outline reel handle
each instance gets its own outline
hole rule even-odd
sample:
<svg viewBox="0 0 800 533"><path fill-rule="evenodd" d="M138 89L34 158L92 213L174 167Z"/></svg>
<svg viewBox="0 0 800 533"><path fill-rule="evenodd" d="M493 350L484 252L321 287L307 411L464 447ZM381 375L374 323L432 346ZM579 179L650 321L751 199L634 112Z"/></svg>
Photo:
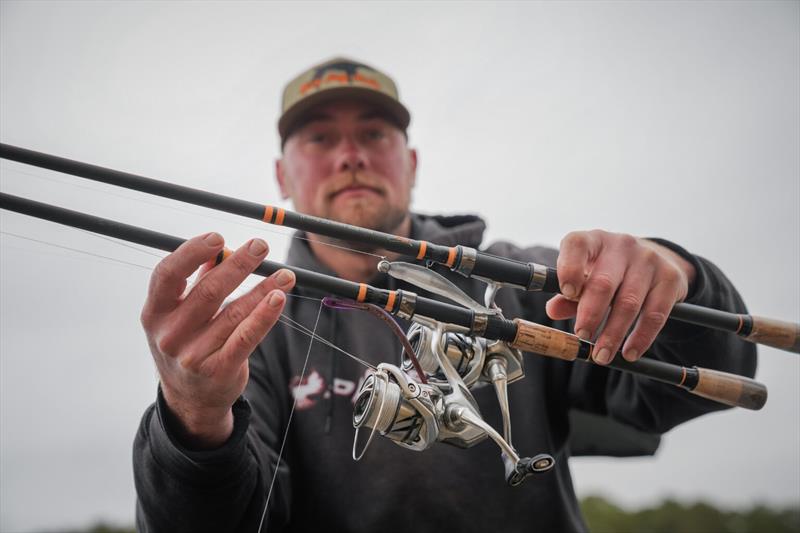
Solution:
<svg viewBox="0 0 800 533"><path fill-rule="evenodd" d="M507 455L503 454L505 466L507 483L512 487L520 485L526 478L534 474L541 474L550 471L555 465L555 460L551 455L542 453L537 455L532 458L528 457L523 457L515 464Z"/></svg>

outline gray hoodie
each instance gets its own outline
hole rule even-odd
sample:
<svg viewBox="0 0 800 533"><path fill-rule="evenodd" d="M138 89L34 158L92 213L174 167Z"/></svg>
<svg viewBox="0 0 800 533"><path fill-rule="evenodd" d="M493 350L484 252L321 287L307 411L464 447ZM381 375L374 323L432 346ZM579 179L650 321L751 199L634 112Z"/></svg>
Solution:
<svg viewBox="0 0 800 533"><path fill-rule="evenodd" d="M353 399L366 369L357 362L279 322L250 358L250 380L244 396L234 405L235 429L229 441L217 450L199 452L184 448L175 436L173 419L161 396L144 414L134 445L134 469L137 492L137 524L139 532L258 532L268 492L272 491L262 531L403 532L539 531L559 532L586 531L571 481L568 459L574 449L569 412L577 409L614 422L594 430L599 443L583 442L582 451L620 455L652 452L660 435L680 423L723 406L692 395L675 387L585 363L571 363L525 353L525 378L509 386L514 446L524 456L547 452L557 459L554 469L513 488L505 484L499 449L489 440L465 450L439 443L424 452L412 452L377 435L362 462L351 459ZM321 308L321 294L298 286L289 298L284 314L351 353L371 363L399 362L400 347L386 326L367 313ZM756 364L755 349L735 336L670 321L646 356L676 363L702 366L753 376ZM658 240L690 260L698 271L688 302L743 313L745 306L730 282L714 265L668 242ZM442 244L480 247L485 223L474 216L438 217L413 215L412 237ZM570 322L552 322L543 311L549 295L501 289L496 300L508 318L518 317L571 331ZM543 247L520 248L505 242L486 247L489 253L555 266L557 251ZM295 238L289 253L289 264L333 275L314 258L306 242ZM483 416L495 428L503 427L492 387L473 390ZM483 284L447 273L464 290L482 302ZM382 288L400 288L431 296L379 273L369 283ZM283 456L275 475L277 457L283 446Z"/></svg>

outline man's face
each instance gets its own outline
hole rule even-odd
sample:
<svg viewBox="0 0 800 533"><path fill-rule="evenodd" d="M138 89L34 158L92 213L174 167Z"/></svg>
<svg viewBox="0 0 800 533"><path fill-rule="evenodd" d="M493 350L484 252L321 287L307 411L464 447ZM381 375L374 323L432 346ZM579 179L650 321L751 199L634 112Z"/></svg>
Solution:
<svg viewBox="0 0 800 533"><path fill-rule="evenodd" d="M382 117L374 107L360 102L345 100L323 104L309 113L308 120L287 139L282 157L276 164L277 178L284 198L291 198L296 210L303 213L390 233L396 230L408 216L412 188L415 182L416 152L407 147L405 135L395 126Z"/></svg>

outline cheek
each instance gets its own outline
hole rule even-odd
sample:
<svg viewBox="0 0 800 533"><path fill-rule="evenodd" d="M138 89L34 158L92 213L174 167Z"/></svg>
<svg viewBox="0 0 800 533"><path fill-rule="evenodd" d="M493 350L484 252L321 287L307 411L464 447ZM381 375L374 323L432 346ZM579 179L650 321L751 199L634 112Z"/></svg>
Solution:
<svg viewBox="0 0 800 533"><path fill-rule="evenodd" d="M321 189L320 184L306 175L305 179L296 180L293 201L297 207L307 210L319 204L320 197L319 193Z"/></svg>
<svg viewBox="0 0 800 533"><path fill-rule="evenodd" d="M397 186L405 186L411 178L412 174L411 169L411 164L407 155L402 153L394 153L384 158L380 158L375 170L384 176L390 181Z"/></svg>
<svg viewBox="0 0 800 533"><path fill-rule="evenodd" d="M295 202L306 204L310 202L314 195L319 189L325 175L325 163L314 159L307 159L300 158L287 168L288 181L291 188L290 192Z"/></svg>

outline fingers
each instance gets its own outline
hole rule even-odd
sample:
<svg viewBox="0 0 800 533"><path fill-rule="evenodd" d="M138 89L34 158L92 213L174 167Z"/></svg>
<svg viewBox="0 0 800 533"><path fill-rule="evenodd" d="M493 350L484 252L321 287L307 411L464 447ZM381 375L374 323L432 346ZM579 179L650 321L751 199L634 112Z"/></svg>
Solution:
<svg viewBox="0 0 800 533"><path fill-rule="evenodd" d="M195 285L212 270L217 266L217 259L216 257L203 264L197 272L193 286Z"/></svg>
<svg viewBox="0 0 800 533"><path fill-rule="evenodd" d="M652 265L644 261L639 261L627 270L627 274L615 297L609 314L602 332L596 341L593 356L594 360L602 364L608 363L618 351L623 340L641 310L653 282L654 273ZM634 361L642 351L627 353Z"/></svg>
<svg viewBox="0 0 800 533"><path fill-rule="evenodd" d="M547 302L546 307L547 315L553 320L564 320L572 318L576 315L578 303L575 301L569 299L562 295L556 295Z"/></svg>
<svg viewBox="0 0 800 533"><path fill-rule="evenodd" d="M217 256L203 264L199 269L195 275L193 281L189 282L184 290L182 299L184 299L199 282L206 275L217 265L218 261L218 256Z"/></svg>
<svg viewBox="0 0 800 533"><path fill-rule="evenodd" d="M218 234L213 232L187 240L177 250L160 261L155 268L151 277L147 296L142 313L142 321L146 326L153 315L169 312L176 308L180 302L181 296L186 286L186 280L199 266L215 257L223 249L224 239Z"/></svg>
<svg viewBox="0 0 800 533"><path fill-rule="evenodd" d="M628 338L623 348L623 355L626 360L635 361L651 346L657 335L664 326L675 303L679 298L679 292L673 283L666 281L659 284L648 293L635 327Z"/></svg>
<svg viewBox="0 0 800 533"><path fill-rule="evenodd" d="M225 244L218 234L210 234L188 241L160 263L152 277L149 296L142 313L142 320L170 409L178 416L189 440L205 445L216 446L227 439L231 431L230 408L246 386L248 378L247 357L278 319L286 297L281 289L289 290L294 285L294 275L285 271L277 273L218 313L221 303L246 277L256 269L268 252L267 244L259 239L251 240L216 268L214 260ZM183 296L188 276L200 268L195 285Z"/></svg>
<svg viewBox="0 0 800 533"><path fill-rule="evenodd" d="M252 239L234 252L228 258L205 275L197 282L181 304L176 321L181 329L187 330L200 328L210 320L217 312L224 299L258 266L267 254L268 248L267 243L260 239Z"/></svg>
<svg viewBox="0 0 800 533"><path fill-rule="evenodd" d="M564 238L558 260L558 272L563 294L552 298L547 304L546 311L554 321L575 317L575 331L578 336L588 340L598 335L598 330L605 317L606 322L596 341L593 357L600 364L607 364L619 350L627 332L632 331L622 350L626 360L635 361L649 348L664 325L675 302L685 297L688 291L688 283L696 273L690 263L670 250L650 241L646 241L624 234L615 234L597 230L589 232L572 232ZM582 273L589 271L585 280Z"/></svg>
<svg viewBox="0 0 800 533"><path fill-rule="evenodd" d="M557 271L561 292L567 299L576 299L581 293L585 279L585 275L589 268L591 259L597 255L599 243L595 236L590 232L571 232L562 239L557 264Z"/></svg>
<svg viewBox="0 0 800 533"><path fill-rule="evenodd" d="M227 341L231 334L247 317L251 315L255 307L270 293L276 289L287 292L295 285L295 277L293 272L287 269L281 269L261 282L246 294L237 299L222 310L212 321L204 332L191 345L186 356L181 363L184 367L198 367L204 359L213 354Z"/></svg>
<svg viewBox="0 0 800 533"><path fill-rule="evenodd" d="M286 296L280 289L270 291L267 296L261 299L250 314L235 328L215 357L218 361L213 362L225 371L238 369L254 350L264 337L276 323L285 304Z"/></svg>
<svg viewBox="0 0 800 533"><path fill-rule="evenodd" d="M578 336L585 340L592 338L606 315L614 297L626 274L628 265L626 250L615 244L608 244L603 247L602 253L593 266L590 274L583 287L576 312L575 331Z"/></svg>

